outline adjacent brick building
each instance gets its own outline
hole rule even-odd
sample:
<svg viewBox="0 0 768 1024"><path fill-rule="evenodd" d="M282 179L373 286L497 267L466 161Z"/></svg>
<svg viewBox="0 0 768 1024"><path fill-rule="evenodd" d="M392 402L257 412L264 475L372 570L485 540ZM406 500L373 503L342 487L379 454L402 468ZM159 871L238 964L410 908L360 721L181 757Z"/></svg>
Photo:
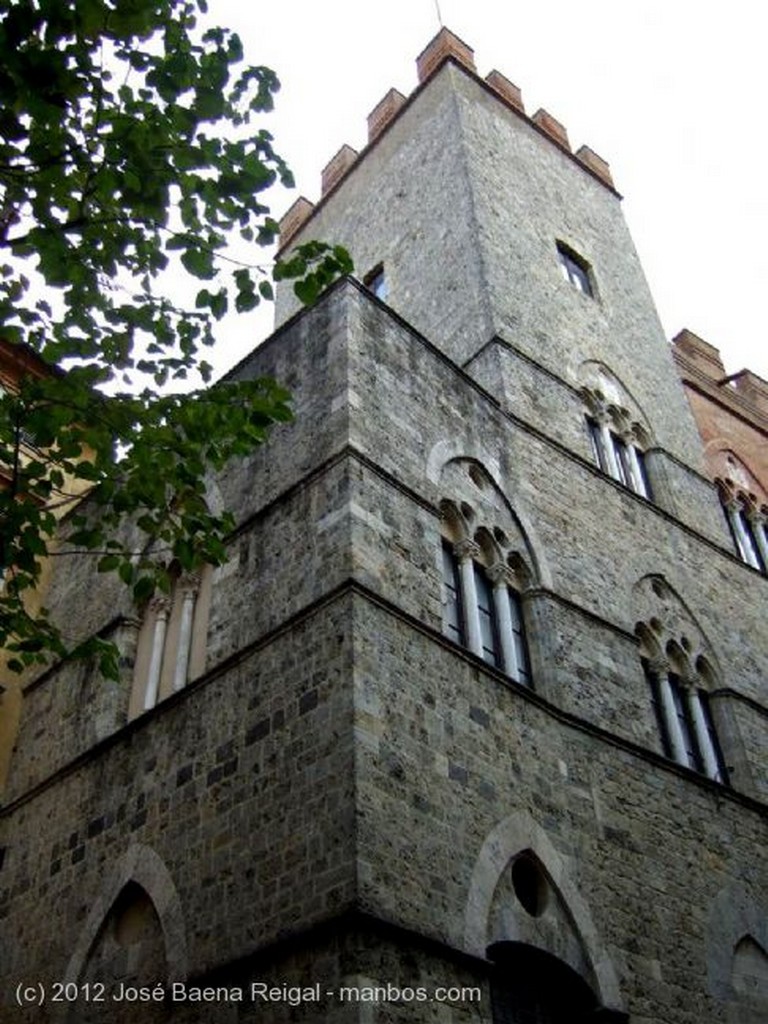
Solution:
<svg viewBox="0 0 768 1024"><path fill-rule="evenodd" d="M718 350L690 331L684 330L673 339L675 361L703 442L706 472L717 485L725 517L731 530L736 550L746 563L762 573L768 571L768 383L747 369L726 376Z"/></svg>
<svg viewBox="0 0 768 1024"><path fill-rule="evenodd" d="M136 612L118 585L98 580L87 560L52 580L50 603L62 616L77 608L79 629L113 635L124 653L122 685L106 686L87 665L60 667L27 686L21 736L2 811L2 989L10 1020L241 1022L262 1021L757 1024L768 1015L767 579L738 556L605 162L585 146L572 153L565 129L546 111L527 117L519 89L497 72L478 78L471 49L444 29L419 58L420 85L408 99L391 90L370 116L371 142L359 155L347 147L328 165L319 204L300 199L283 221L283 245L320 236L348 245L364 282L341 280L311 310L300 311L287 291L278 296L278 331L232 372L233 378L272 375L292 388L297 416L250 459L231 465L211 486L211 502L227 502L239 518L228 563L205 578L179 579L171 599ZM125 1002L122 985L155 988L160 1002ZM43 983L46 1006L14 1009L14 994L26 995ZM206 986L212 1001L173 1000Z"/></svg>

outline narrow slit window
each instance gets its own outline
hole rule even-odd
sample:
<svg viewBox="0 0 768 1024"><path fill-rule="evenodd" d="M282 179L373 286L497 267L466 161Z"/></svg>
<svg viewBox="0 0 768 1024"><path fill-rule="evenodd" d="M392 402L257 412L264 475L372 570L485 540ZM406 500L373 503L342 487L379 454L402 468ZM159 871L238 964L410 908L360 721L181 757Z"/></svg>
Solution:
<svg viewBox="0 0 768 1024"><path fill-rule="evenodd" d="M579 291L586 296L594 297L594 291L590 267L586 260L561 242L557 242L558 259L563 277Z"/></svg>

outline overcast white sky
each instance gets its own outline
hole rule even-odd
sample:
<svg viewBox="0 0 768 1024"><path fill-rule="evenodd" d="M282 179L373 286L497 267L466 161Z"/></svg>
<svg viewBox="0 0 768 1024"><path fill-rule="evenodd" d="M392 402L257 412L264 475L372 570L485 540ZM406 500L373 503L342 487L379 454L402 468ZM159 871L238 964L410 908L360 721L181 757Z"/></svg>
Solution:
<svg viewBox="0 0 768 1024"><path fill-rule="evenodd" d="M439 0L442 21L472 47L480 76L496 67L521 88L528 113L543 105L566 126L574 150L584 142L608 160L667 335L687 326L720 349L729 373L746 366L768 379L768 349L764 307L768 293L768 193L765 178L768 9L757 0L732 0L727 5L706 0L534 0L501 3L496 0ZM282 81L276 112L265 122L296 175L297 192L273 196L273 213L279 217L298 194L318 199L321 169L344 142L359 150L366 142L366 115L392 85L407 95L416 85L415 58L439 28L435 0L387 0L378 4L356 0L273 0L268 4L230 0L209 0L211 20L240 32L249 62L272 66ZM271 331L270 320L264 316L239 327L227 347L228 366Z"/></svg>

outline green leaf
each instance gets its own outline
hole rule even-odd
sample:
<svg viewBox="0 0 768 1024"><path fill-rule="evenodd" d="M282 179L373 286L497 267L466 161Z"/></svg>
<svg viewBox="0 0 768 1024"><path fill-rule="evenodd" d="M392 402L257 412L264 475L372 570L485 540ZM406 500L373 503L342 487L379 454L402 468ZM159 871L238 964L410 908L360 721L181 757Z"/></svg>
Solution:
<svg viewBox="0 0 768 1024"><path fill-rule="evenodd" d="M150 577L144 576L137 581L133 588L133 595L135 603L140 606L148 600L154 592L155 586L153 579Z"/></svg>
<svg viewBox="0 0 768 1024"><path fill-rule="evenodd" d="M317 299L319 292L316 281L312 276L298 281L294 285L294 292L303 304L310 305Z"/></svg>
<svg viewBox="0 0 768 1024"><path fill-rule="evenodd" d="M193 247L186 250L181 257L181 261L185 269L195 277L203 279L213 279L216 275L216 270L214 266L212 254L208 251L198 248Z"/></svg>
<svg viewBox="0 0 768 1024"><path fill-rule="evenodd" d="M175 382L213 373L201 351L220 341L216 326L232 306L243 313L275 294L258 266L265 259L254 251L253 266L233 268L226 249L232 234L260 247L271 244L280 228L265 204L265 190L276 180L292 185L290 173L261 122L244 133L240 127L270 109L280 82L269 68L243 65L242 43L229 29L197 24L206 10L203 0L56 3L51 0L15 0L0 13L0 141L6 254L0 267L0 330L4 344L25 346L18 365L34 367L14 395L0 399L0 460L4 470L0 501L4 564L13 566L13 584L0 592L0 642L10 653L14 671L68 657L90 658L110 679L119 676L119 652L97 636L82 637L78 608L57 608L57 620L66 622L66 637L32 596L49 558L54 572L67 573L71 558L88 559L92 577L79 593L99 584L99 574L114 573L140 606L168 582L167 562L173 556L187 568L224 562L234 517L208 511L204 498L209 474L260 445L272 424L291 420L288 394L271 381L232 382L186 396L170 393ZM292 279L304 301L311 301L352 263L340 248L310 242L276 267L273 279ZM198 283L187 302L167 287L181 275Z"/></svg>

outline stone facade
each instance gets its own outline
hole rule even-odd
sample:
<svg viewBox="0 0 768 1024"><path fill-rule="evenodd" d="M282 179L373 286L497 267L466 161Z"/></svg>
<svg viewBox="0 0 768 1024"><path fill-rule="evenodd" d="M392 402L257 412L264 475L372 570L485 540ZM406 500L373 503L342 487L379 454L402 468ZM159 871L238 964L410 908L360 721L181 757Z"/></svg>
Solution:
<svg viewBox="0 0 768 1024"><path fill-rule="evenodd" d="M338 1022L603 1022L607 1024L758 1024L768 1013L767 581L737 557L613 187L455 58L453 37L439 39L443 63L423 59L424 80L315 206L289 224L293 241L320 235L349 245L361 274L381 263L389 290L386 304L354 280L339 281L311 310L296 312L287 293L278 298L282 326L231 375L275 377L292 389L296 417L251 458L231 465L210 487L238 516L228 561L211 578L204 665L186 687L131 718L142 616L84 560L52 580L49 601L60 616L80 608L79 629L111 631L124 653L121 685L107 687L88 666L62 666L26 687L20 738L1 814L2 995L9 1021ZM494 581L495 643L518 606L530 680L478 644L482 587ZM455 558L463 629L451 631L450 566ZM582 259L588 294L565 276L561 256ZM126 985L160 993L158 1003L115 1000ZM44 1007L14 1005L18 985L31 1002L40 983L48 999Z"/></svg>

